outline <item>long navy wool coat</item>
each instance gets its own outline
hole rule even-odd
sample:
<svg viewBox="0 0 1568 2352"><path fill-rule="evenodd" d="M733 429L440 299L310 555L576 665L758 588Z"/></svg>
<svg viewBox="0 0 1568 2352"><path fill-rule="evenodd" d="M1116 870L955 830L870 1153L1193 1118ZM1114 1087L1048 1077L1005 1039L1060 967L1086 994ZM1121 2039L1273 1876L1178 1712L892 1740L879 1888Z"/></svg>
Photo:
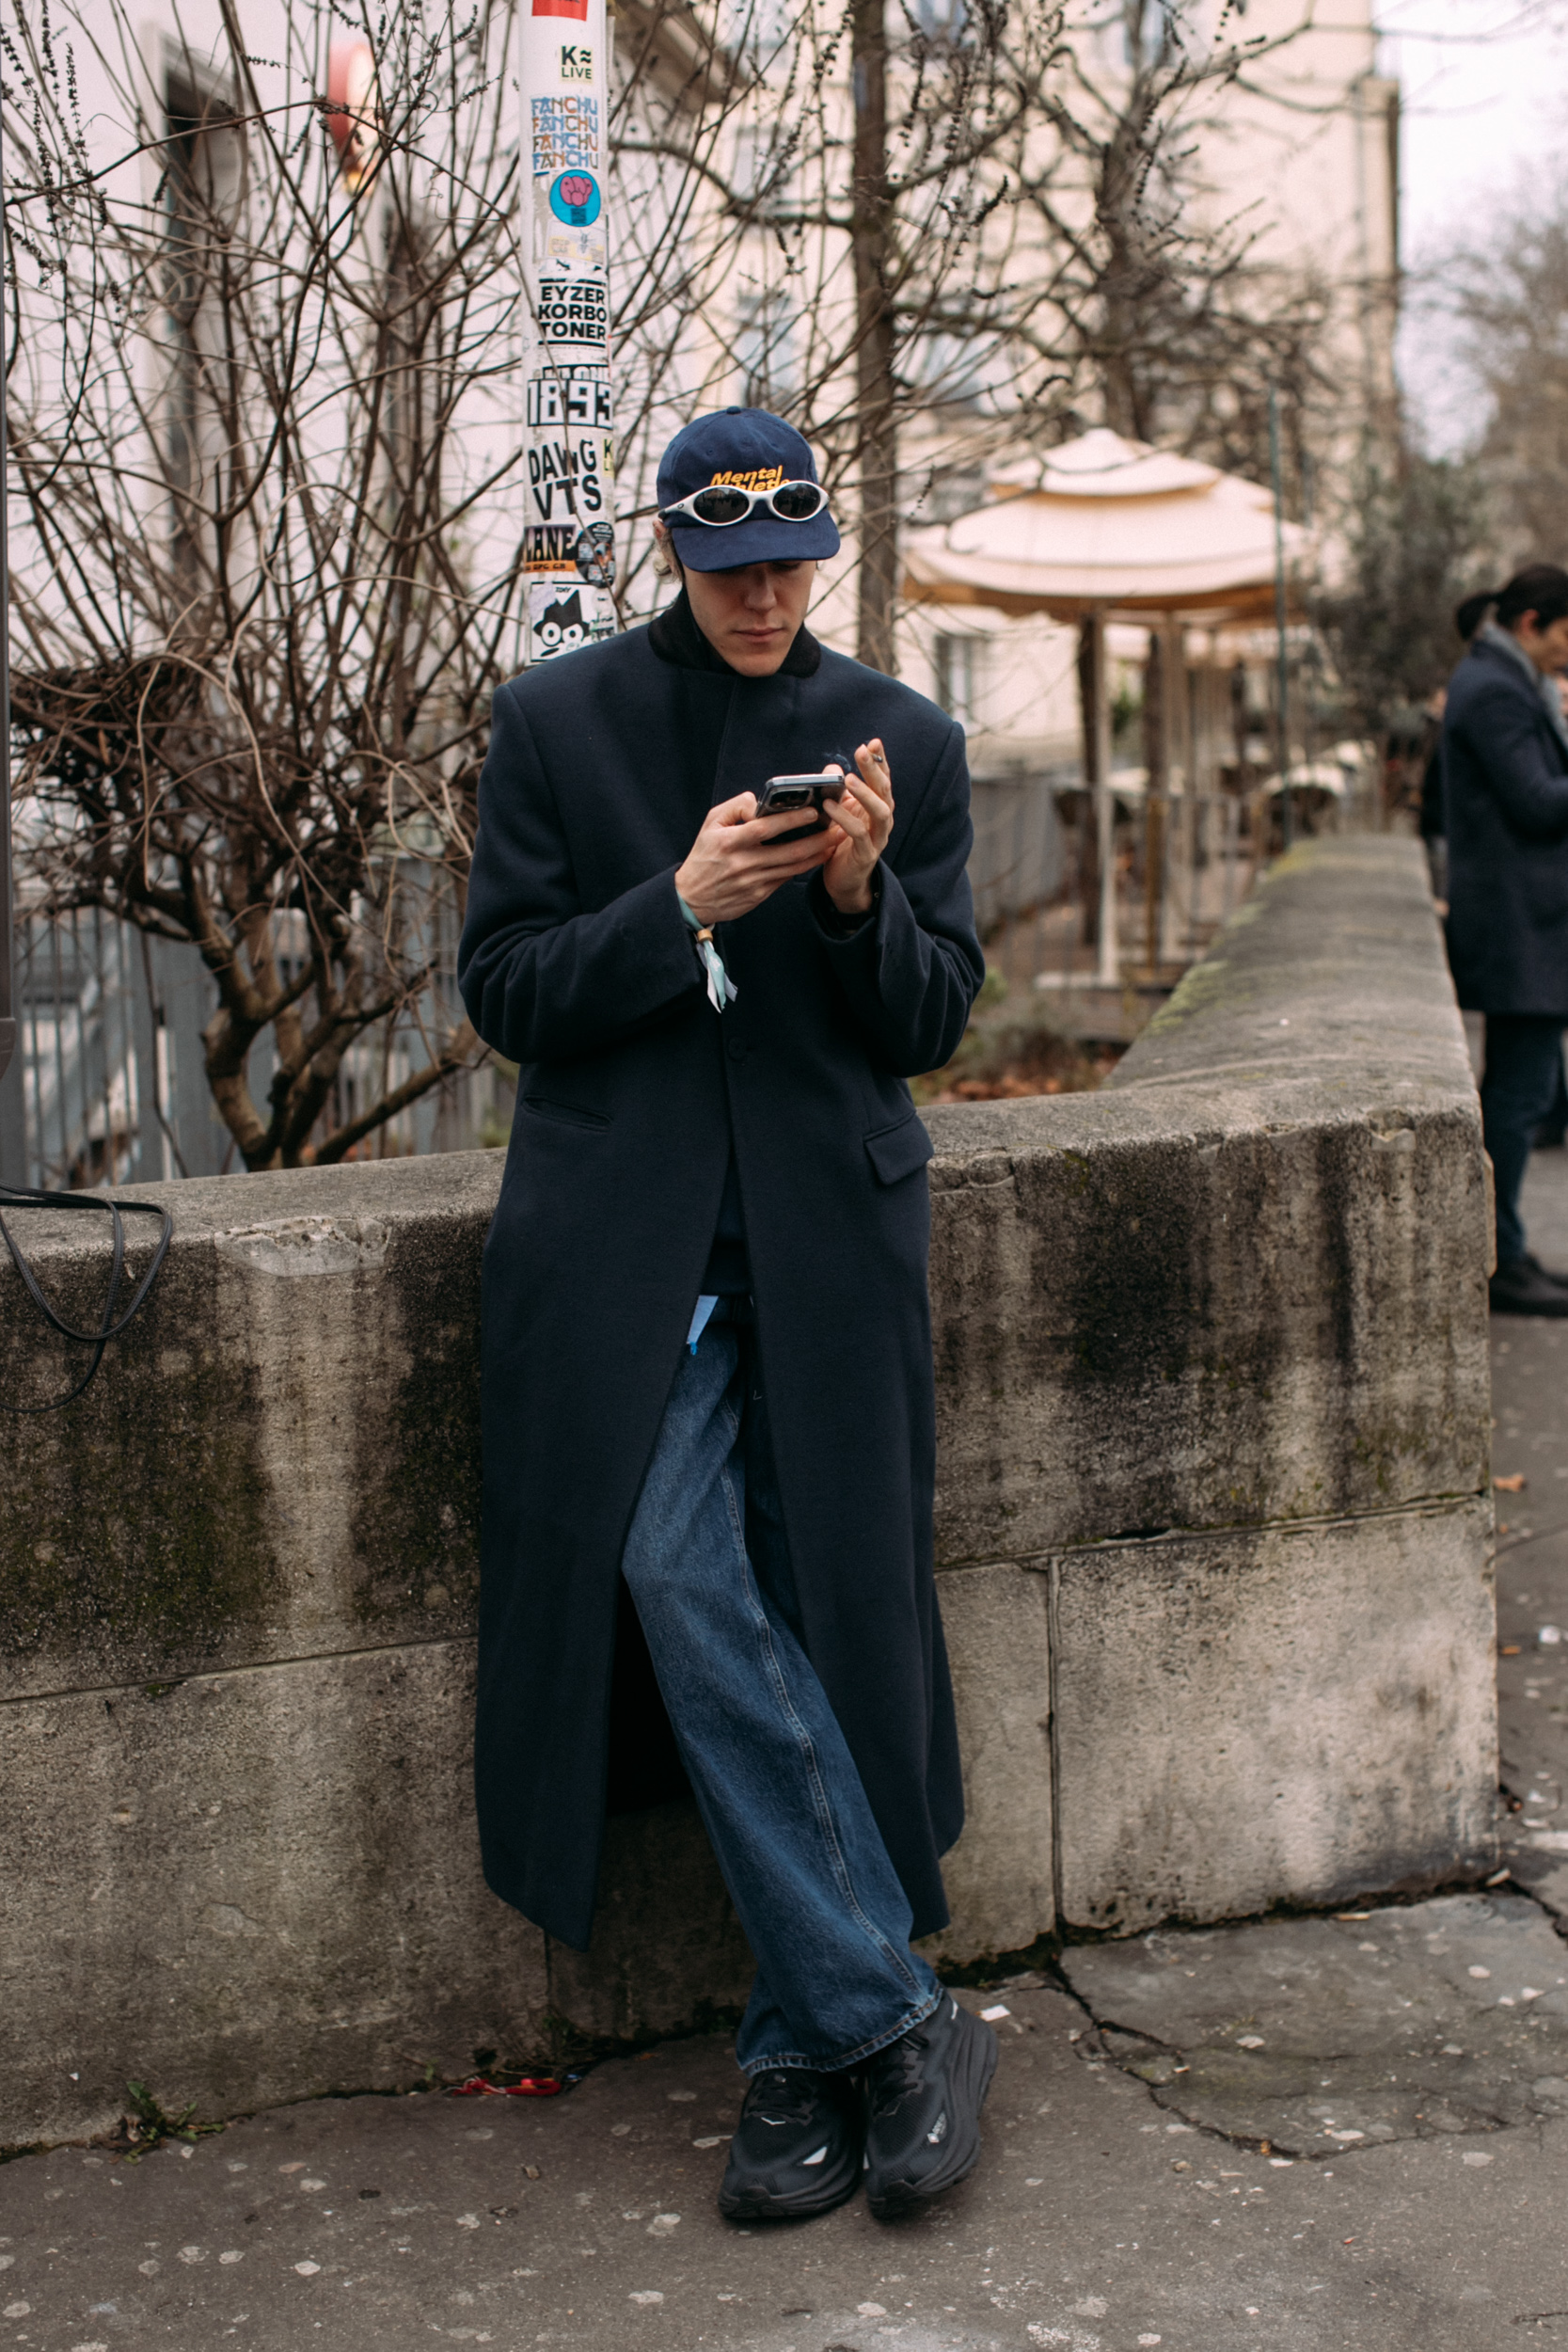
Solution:
<svg viewBox="0 0 1568 2352"><path fill-rule="evenodd" d="M927 1277L929 1141L903 1080L942 1064L957 1046L983 973L965 868L971 838L963 732L931 704L896 681L797 639L787 673L758 680L662 658L643 628L534 668L496 694L459 977L478 1033L521 1067L507 1167L484 1260L483 1323L484 1483L476 1775L483 1862L491 1888L548 1931L580 1949L589 1940L607 1801L622 1549L708 1259L733 1141L749 1248L760 1368L808 1650L846 1736L922 1934L947 1919L939 1859L962 1824L958 1746L931 1561L934 1410ZM716 936L738 996L721 1017L712 1006L673 881L711 804L877 735L885 740L897 803L875 917L848 938L834 936L820 881L800 879Z"/></svg>
<svg viewBox="0 0 1568 2352"><path fill-rule="evenodd" d="M1448 691L1442 743L1444 815L1448 838L1449 955L1459 1001L1465 1009L1501 1014L1538 1014L1568 1019L1568 754L1530 678L1510 652L1479 635L1454 673Z"/></svg>

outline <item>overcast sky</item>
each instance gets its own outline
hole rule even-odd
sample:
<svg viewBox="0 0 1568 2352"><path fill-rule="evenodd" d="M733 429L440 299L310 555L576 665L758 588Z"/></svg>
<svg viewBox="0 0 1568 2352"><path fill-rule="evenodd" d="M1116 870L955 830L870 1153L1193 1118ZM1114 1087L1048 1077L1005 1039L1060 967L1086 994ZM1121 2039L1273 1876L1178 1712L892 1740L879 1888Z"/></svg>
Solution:
<svg viewBox="0 0 1568 2352"><path fill-rule="evenodd" d="M1406 264L1418 272L1452 236L1470 242L1483 232L1488 203L1516 199L1532 170L1551 179L1568 176L1568 0L1381 0L1381 71L1400 80L1402 96L1402 246ZM1443 358L1441 331L1420 318L1418 302L1401 347L1405 388L1434 448L1451 447L1463 439L1470 411Z"/></svg>

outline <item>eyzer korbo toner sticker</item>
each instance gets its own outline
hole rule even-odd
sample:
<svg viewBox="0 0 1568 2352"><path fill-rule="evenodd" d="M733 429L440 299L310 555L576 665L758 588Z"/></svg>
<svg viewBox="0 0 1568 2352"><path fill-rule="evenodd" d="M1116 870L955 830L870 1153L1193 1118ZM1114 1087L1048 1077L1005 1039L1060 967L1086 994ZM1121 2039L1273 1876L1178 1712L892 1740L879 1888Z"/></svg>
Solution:
<svg viewBox="0 0 1568 2352"><path fill-rule="evenodd" d="M611 633L616 625L612 590L616 569L606 182L609 87L606 0L521 0L521 151L525 161L524 228L529 318L523 427L526 453L524 562L528 574L527 661L550 659Z"/></svg>

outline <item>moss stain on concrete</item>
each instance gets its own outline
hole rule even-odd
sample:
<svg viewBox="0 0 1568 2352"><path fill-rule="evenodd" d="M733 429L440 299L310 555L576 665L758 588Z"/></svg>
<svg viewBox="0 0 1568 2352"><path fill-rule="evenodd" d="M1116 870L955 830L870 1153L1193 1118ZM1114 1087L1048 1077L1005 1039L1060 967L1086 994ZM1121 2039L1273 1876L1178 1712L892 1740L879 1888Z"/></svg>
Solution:
<svg viewBox="0 0 1568 2352"><path fill-rule="evenodd" d="M24 1661L41 1652L87 1653L156 1656L159 1662L198 1663L246 1629L261 1627L282 1586L272 1492L257 1457L257 1406L245 1370L214 1355L182 1368L121 1359L95 1399L96 1410L70 1423L53 1414L23 1424L12 1438L12 1472L0 1498L0 1660Z"/></svg>

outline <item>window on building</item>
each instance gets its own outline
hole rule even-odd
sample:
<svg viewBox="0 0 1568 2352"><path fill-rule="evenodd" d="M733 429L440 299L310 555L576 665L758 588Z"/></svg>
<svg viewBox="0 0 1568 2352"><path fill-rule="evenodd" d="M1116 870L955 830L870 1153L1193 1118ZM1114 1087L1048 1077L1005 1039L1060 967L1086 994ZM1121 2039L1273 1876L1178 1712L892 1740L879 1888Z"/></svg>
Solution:
<svg viewBox="0 0 1568 2352"><path fill-rule="evenodd" d="M980 465L955 464L945 461L904 477L900 483L900 502L907 520L915 526L948 522L981 506L985 501L985 474Z"/></svg>
<svg viewBox="0 0 1568 2352"><path fill-rule="evenodd" d="M971 635L941 635L936 638L933 654L937 700L942 709L969 729L979 724L978 708L982 677L984 641Z"/></svg>
<svg viewBox="0 0 1568 2352"><path fill-rule="evenodd" d="M743 121L736 129L734 152L733 185L736 199L755 207L758 218L770 218L790 202L793 184L791 144L776 121L763 123Z"/></svg>
<svg viewBox="0 0 1568 2352"><path fill-rule="evenodd" d="M796 389L793 310L787 296L775 289L738 296L736 358L742 378L743 399L746 405L780 409Z"/></svg>
<svg viewBox="0 0 1568 2352"><path fill-rule="evenodd" d="M924 404L938 409L974 411L989 390L1005 391L1013 364L997 351L994 322L988 318L984 305L977 305L973 313L971 333L929 333L911 340L903 362L912 387L917 387Z"/></svg>
<svg viewBox="0 0 1568 2352"><path fill-rule="evenodd" d="M772 56L789 36L797 19L789 0L726 0L720 11L720 38L729 50L765 60Z"/></svg>
<svg viewBox="0 0 1568 2352"><path fill-rule="evenodd" d="M968 28L968 0L913 0L913 16L920 29L929 40L956 42L962 39Z"/></svg>

